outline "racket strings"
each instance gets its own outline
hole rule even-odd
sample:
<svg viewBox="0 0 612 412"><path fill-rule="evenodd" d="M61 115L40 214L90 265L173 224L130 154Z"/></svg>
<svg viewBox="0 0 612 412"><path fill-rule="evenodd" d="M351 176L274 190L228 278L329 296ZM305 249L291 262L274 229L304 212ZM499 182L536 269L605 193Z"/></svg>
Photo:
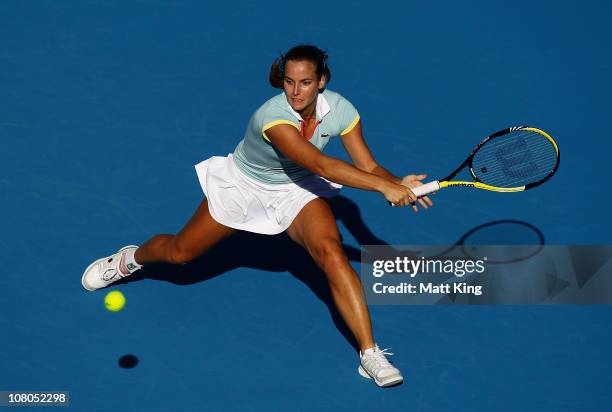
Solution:
<svg viewBox="0 0 612 412"><path fill-rule="evenodd" d="M554 169L557 163L558 155L554 145L547 137L535 132L522 130L492 139L483 145L474 155L472 161L472 171L477 179L483 183L498 187L517 187L540 181L549 175Z"/></svg>
<svg viewBox="0 0 612 412"><path fill-rule="evenodd" d="M556 158L546 152L547 148L540 148L536 151L532 150L532 154L528 156L522 153L513 157L509 157L499 160L496 155L495 161L501 163L501 167L496 168L478 165L474 161L475 173L479 172L483 174L487 173L486 180L498 182L505 179L516 179L539 180L549 173L556 162ZM487 153L483 153L480 159L484 165L485 159L488 161L496 154ZM518 162L522 164L517 166Z"/></svg>

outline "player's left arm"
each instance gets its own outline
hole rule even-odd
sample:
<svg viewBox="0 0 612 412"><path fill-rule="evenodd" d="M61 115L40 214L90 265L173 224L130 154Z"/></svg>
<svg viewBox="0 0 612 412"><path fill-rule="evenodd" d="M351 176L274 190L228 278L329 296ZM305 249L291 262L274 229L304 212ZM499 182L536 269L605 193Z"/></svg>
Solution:
<svg viewBox="0 0 612 412"><path fill-rule="evenodd" d="M410 188L421 185L421 181L427 177L427 174L409 175L402 177L395 176L385 168L377 163L368 147L362 132L361 120L359 120L355 126L348 132L340 136L344 146L355 167L359 169L379 176L390 180L396 183L405 185ZM428 197L424 197L418 201L425 208L433 203Z"/></svg>
<svg viewBox="0 0 612 412"><path fill-rule="evenodd" d="M386 169L377 163L365 141L362 132L361 120L359 120L355 126L349 131L341 136L341 140L355 167L365 171L385 178L391 180L396 183L401 183L401 178L392 174Z"/></svg>

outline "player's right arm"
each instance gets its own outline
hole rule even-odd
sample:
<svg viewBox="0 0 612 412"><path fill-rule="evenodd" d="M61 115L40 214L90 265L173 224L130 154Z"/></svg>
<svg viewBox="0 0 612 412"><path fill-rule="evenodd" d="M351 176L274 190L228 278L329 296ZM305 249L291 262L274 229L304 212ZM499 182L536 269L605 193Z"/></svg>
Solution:
<svg viewBox="0 0 612 412"><path fill-rule="evenodd" d="M272 144L284 155L298 164L316 174L336 183L360 189L380 192L390 202L399 206L406 206L415 201L416 197L409 188L390 180L356 168L348 163L324 154L315 146L303 138L293 126L285 124L280 124L266 130L266 135Z"/></svg>

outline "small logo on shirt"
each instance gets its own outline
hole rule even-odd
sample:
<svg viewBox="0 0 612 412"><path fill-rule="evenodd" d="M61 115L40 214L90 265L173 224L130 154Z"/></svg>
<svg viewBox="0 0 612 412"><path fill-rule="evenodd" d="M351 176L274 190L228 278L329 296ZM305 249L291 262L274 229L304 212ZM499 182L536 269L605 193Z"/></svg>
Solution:
<svg viewBox="0 0 612 412"><path fill-rule="evenodd" d="M321 137L329 137L329 134L325 133L321 134Z"/></svg>

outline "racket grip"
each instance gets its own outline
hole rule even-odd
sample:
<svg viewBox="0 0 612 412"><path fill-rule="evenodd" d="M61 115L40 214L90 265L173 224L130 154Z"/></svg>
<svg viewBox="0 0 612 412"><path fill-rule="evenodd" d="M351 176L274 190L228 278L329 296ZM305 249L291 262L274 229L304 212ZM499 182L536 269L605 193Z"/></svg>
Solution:
<svg viewBox="0 0 612 412"><path fill-rule="evenodd" d="M411 188L412 191L417 197L421 197L426 195L432 192L436 191L440 189L440 186L439 181L433 181L413 188Z"/></svg>
<svg viewBox="0 0 612 412"><path fill-rule="evenodd" d="M421 197L426 195L432 192L436 191L440 189L440 186L439 181L434 181L415 187L410 189L417 197ZM389 206L395 207L395 204L389 202Z"/></svg>

